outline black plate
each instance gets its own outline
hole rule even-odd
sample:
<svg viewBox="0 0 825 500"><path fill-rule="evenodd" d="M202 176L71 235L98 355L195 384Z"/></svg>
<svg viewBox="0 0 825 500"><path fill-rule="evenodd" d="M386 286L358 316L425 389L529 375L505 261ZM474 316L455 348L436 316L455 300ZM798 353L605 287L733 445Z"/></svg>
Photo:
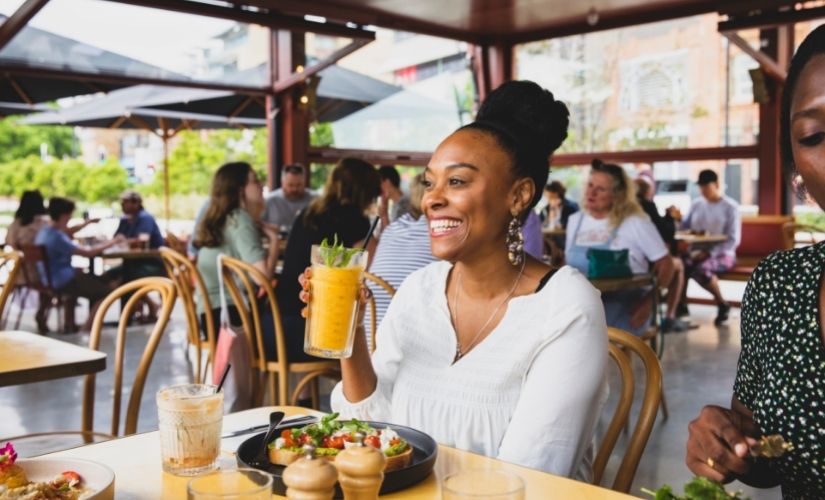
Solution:
<svg viewBox="0 0 825 500"><path fill-rule="evenodd" d="M437 451L437 443L428 435L417 430L399 425L368 421L366 423L375 428L382 429L388 425L413 447L413 456L411 462L407 467L385 473L385 477L379 494L385 494L404 489L418 483L430 475L435 463ZM265 471L273 475L273 493L280 495L285 495L286 487L282 480L283 466L271 464L262 465L254 461L259 452L266 433L265 432L249 438L240 445L237 451L237 460L239 467L249 467ZM343 494L337 484L335 498L342 498ZM291 427L287 426L282 428L304 427L305 424Z"/></svg>

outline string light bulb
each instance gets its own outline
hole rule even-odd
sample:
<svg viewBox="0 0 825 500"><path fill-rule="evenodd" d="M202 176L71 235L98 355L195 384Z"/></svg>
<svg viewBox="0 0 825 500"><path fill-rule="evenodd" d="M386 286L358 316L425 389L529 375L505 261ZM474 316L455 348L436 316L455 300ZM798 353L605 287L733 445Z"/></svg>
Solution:
<svg viewBox="0 0 825 500"><path fill-rule="evenodd" d="M309 97L306 95L302 95L299 100L301 104L307 104L309 101Z"/></svg>
<svg viewBox="0 0 825 500"><path fill-rule="evenodd" d="M590 26L594 26L598 23L599 19L599 14L595 7L591 7L588 12L586 18L587 24Z"/></svg>

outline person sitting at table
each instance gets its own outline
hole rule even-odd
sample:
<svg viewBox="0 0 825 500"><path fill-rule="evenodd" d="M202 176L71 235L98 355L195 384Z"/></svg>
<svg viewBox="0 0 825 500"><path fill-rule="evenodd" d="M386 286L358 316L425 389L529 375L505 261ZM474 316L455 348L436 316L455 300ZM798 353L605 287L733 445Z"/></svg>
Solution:
<svg viewBox="0 0 825 500"><path fill-rule="evenodd" d="M278 242L278 231L275 226L261 221L256 223L249 211L251 207L261 206L263 202L263 189L256 173L247 162L233 162L222 165L214 174L208 205L195 230L193 245L198 249L197 267L203 278L212 312L215 333L220 331L220 284L217 257L222 254L241 260L254 266L270 280L273 276L278 256L278 244L271 245L265 250L262 243L262 233L272 241ZM233 326L242 324L237 308L233 305L231 295L226 293L228 319ZM203 300L198 300L198 309L204 334L206 330Z"/></svg>
<svg viewBox="0 0 825 500"><path fill-rule="evenodd" d="M266 197L265 204L265 209L262 217L265 222L277 226L281 232L288 233L292 226L299 212L307 207L316 196L312 191L308 190L306 184L307 176L304 166L300 164L288 164L283 167L280 178L281 186Z"/></svg>
<svg viewBox="0 0 825 500"><path fill-rule="evenodd" d="M157 249L165 244L165 240L154 217L145 210L142 204L142 197L137 191L127 190L121 194L120 201L123 214L115 231L114 235L122 235L130 248L140 250ZM155 276L165 276L165 269L162 262L159 258L148 257L144 258L126 258L121 265L108 270L102 276L107 281L116 281L120 283L127 283L141 278ZM141 322L151 322L156 321L158 304L147 297L144 303L149 307L149 312L145 316L139 312ZM121 304L125 304L131 295L121 298Z"/></svg>
<svg viewBox="0 0 825 500"><path fill-rule="evenodd" d="M579 272L567 266L556 271L524 253L519 244L522 223L528 211L538 202L549 171L548 157L565 140L569 115L566 106L534 82L516 81L503 84L486 98L475 121L452 133L437 147L424 174L423 212L429 222L431 249L438 261L410 274L397 291L379 328L376 352L370 358L362 324L358 326L352 357L341 360L343 379L332 392L331 407L345 416L407 425L427 433L440 443L555 474L583 480L591 479L592 437L604 398L608 343L604 314L597 292ZM310 294L305 290L300 295L306 301Z"/></svg>
<svg viewBox="0 0 825 500"><path fill-rule="evenodd" d="M41 228L35 237L34 244L45 247L48 270L42 262L37 263L40 277L43 284L47 286L50 284L58 293L76 298L81 297L88 299L90 304L89 316L83 330L89 330L99 304L113 288L103 278L82 272L72 267L72 256L95 257L108 248L126 241L121 234L108 241L92 246L80 245L73 241L69 235L68 223L75 209L75 204L72 200L56 197L50 199L48 209L51 223ZM68 306L67 315L66 334L77 330L74 321L72 306Z"/></svg>
<svg viewBox="0 0 825 500"><path fill-rule="evenodd" d="M300 287L298 277L311 263L311 246L319 244L325 239L331 244L335 239L346 247L357 247L363 244L370 228L370 221L365 214L381 193L381 179L375 167L369 163L356 158L344 158L338 162L328 176L322 195L315 199L296 219L289 237L284 255L283 269L276 290L290 361L316 359L303 352L305 321L301 315L302 303L299 298ZM272 328L272 321L263 321L268 328ZM274 331L266 336L274 340ZM274 344L271 351L274 357Z"/></svg>
<svg viewBox="0 0 825 500"><path fill-rule="evenodd" d="M419 173L410 184L410 210L387 227L382 234L369 268L370 272L385 280L397 290L409 274L436 260L431 251L429 233L429 222L422 212L421 203L424 194L423 175ZM376 320L379 325L392 298L382 287L370 284L376 304Z"/></svg>
<svg viewBox="0 0 825 500"><path fill-rule="evenodd" d="M780 487L784 499L821 499L825 490L825 352L825 282L822 277L825 266L825 241L811 246L774 253L760 262L748 282L741 309L741 348L730 407L706 406L690 424L686 452L686 464L693 473L720 482L737 480L757 488ZM780 153L787 180L803 195L808 195L825 210L825 85L825 26L819 26L801 43L789 67L782 97L780 117ZM792 446L776 458L753 458L750 451L761 436L778 436Z"/></svg>
<svg viewBox="0 0 825 500"><path fill-rule="evenodd" d="M644 213L636 200L635 187L622 167L595 159L592 164L585 192L583 210L570 216L566 234L565 257L566 263L587 275L589 266L588 250L593 249L618 250L628 250L629 266L633 274L649 273L651 264L658 283L662 286L671 282L673 273L673 265L667 248L652 222ZM601 298L604 305L607 324L640 335L646 331L651 322L654 302L651 294L655 291L645 288L638 288L603 293Z"/></svg>
<svg viewBox="0 0 825 500"><path fill-rule="evenodd" d="M570 215L579 211L580 209L579 205L575 202L566 198L566 188L561 182L554 180L546 185L544 189L544 194L547 204L541 211L540 216L543 226L552 229L566 229Z"/></svg>
<svg viewBox="0 0 825 500"><path fill-rule="evenodd" d="M693 250L684 258L687 276L694 279L701 286L712 294L717 306L717 315L714 322L717 326L723 324L728 318L730 306L724 299L719 288L717 275L731 269L735 264L737 247L741 239L741 220L738 203L721 192L716 172L708 169L701 171L697 181L702 195L693 201L686 217L681 220L681 228L695 232L727 236L727 241L713 245L709 250Z"/></svg>
<svg viewBox="0 0 825 500"><path fill-rule="evenodd" d="M690 327L687 322L677 317L676 311L679 303L682 298L682 294L685 283L684 277L685 273L684 264L681 258L676 255L675 222L672 215L672 211L668 210L664 216L661 215L653 199L654 187L653 181L646 175L640 175L635 180L637 191L637 200L642 209L648 216L653 223L669 250L673 268L673 276L671 282L664 285L667 289L666 310L661 326L663 333L685 331Z"/></svg>

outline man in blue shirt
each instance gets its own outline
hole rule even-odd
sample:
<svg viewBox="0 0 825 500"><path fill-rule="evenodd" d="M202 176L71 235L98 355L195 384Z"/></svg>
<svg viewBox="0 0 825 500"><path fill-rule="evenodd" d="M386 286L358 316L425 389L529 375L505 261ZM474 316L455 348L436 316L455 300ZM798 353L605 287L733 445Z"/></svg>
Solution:
<svg viewBox="0 0 825 500"><path fill-rule="evenodd" d="M89 274L85 274L72 267L72 255L91 257L98 255L108 248L125 240L121 235L107 242L90 247L77 244L70 238L68 225L75 208L74 202L64 198L52 198L49 203L48 211L52 222L41 229L35 237L34 244L45 247L46 261L36 263L43 285L50 286L59 293L75 297L84 297L90 301L90 312L86 327L88 329L99 304L111 290L105 280ZM67 313L66 332L71 333L77 329L74 324L73 307L69 306Z"/></svg>
<svg viewBox="0 0 825 500"><path fill-rule="evenodd" d="M123 213L114 236L123 236L131 248L142 250L156 249L164 245L165 241L155 220L143 207L140 194L132 190L124 191L120 198ZM105 280L126 283L145 277L158 276L165 276L165 271L162 261L155 257L125 259L122 265L108 270L103 276ZM150 310L146 320L151 321L156 315L156 305L150 300L146 302ZM128 300L128 295L123 301Z"/></svg>

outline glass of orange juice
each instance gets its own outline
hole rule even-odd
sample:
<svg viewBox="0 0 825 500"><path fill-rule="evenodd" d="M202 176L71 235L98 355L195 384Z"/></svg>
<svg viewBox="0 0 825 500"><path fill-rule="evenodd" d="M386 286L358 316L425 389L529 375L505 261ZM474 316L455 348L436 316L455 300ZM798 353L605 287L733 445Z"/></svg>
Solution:
<svg viewBox="0 0 825 500"><path fill-rule="evenodd" d="M358 300L361 283L368 259L368 252L362 249L345 248L340 244L327 245L325 240L321 245L313 245L311 252L312 275L310 281L311 292L306 323L304 348L305 352L314 356L329 358L347 358L351 355L358 312Z"/></svg>

